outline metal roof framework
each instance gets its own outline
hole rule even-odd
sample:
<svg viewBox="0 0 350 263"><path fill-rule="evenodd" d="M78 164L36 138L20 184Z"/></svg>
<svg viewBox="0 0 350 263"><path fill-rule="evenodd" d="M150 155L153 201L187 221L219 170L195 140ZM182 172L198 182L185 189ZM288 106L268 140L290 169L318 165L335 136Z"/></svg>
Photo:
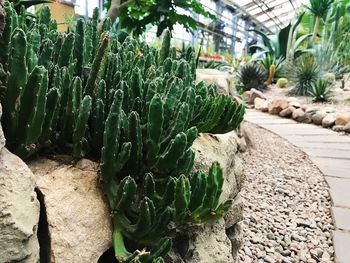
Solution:
<svg viewBox="0 0 350 263"><path fill-rule="evenodd" d="M296 11L301 6L308 3L308 0L229 0L233 6L238 6L251 16L255 18L262 26L266 27L269 31L274 32L276 27L281 28L286 27L292 18L293 18Z"/></svg>

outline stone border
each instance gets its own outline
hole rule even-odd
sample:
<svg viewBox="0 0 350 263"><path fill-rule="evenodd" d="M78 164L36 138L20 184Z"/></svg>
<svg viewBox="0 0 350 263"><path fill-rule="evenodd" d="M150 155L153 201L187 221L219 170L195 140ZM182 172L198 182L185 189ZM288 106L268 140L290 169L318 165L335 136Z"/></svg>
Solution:
<svg viewBox="0 0 350 263"><path fill-rule="evenodd" d="M267 112L273 115L277 115L284 118L291 118L298 122L310 124L310 123L327 128L334 130L332 131L350 133L350 112L346 113L337 113L334 108L329 107L325 107L302 105L297 99L292 97L285 99L280 99L268 100L264 98L256 97L254 100L254 107L255 109L263 112Z"/></svg>
<svg viewBox="0 0 350 263"><path fill-rule="evenodd" d="M292 120L282 119L282 118L253 110L248 110L244 120L260 126L276 134L285 139L306 153L310 159L319 169L325 175L325 179L328 184L330 194L332 201L332 213L334 221L335 230L333 232L333 243L335 251L335 263L349 263L350 255L350 172L350 137L341 135L328 129L324 129L308 124L302 124Z"/></svg>

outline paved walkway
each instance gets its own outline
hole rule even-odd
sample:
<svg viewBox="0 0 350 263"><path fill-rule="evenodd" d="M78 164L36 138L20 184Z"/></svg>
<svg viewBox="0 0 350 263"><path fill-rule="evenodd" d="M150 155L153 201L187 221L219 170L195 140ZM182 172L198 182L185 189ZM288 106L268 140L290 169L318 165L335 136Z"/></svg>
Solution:
<svg viewBox="0 0 350 263"><path fill-rule="evenodd" d="M289 119L285 119L265 113L260 112L253 110L248 110L245 119L247 121L258 125L275 133L293 144L309 155L310 159L315 163L324 175L329 186L332 200L332 211L335 224L335 229L333 233L333 237L335 250L335 263L350 263L350 136L343 136L333 131L310 124L301 124Z"/></svg>

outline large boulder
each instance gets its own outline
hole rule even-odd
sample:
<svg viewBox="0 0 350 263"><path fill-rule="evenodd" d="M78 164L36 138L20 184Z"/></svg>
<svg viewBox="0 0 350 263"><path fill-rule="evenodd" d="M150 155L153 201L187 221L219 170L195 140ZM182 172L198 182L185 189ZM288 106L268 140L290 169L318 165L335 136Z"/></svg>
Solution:
<svg viewBox="0 0 350 263"><path fill-rule="evenodd" d="M4 4L4 0L0 0L0 37L1 37L5 26L6 14L6 12L5 12L3 4Z"/></svg>
<svg viewBox="0 0 350 263"><path fill-rule="evenodd" d="M38 225L39 219L40 207L35 190L35 185L32 172L22 160L8 151L5 147L0 150L0 262L11 262L34 263L39 262L39 244L37 236Z"/></svg>
<svg viewBox="0 0 350 263"><path fill-rule="evenodd" d="M234 203L231 209L224 219L218 221L211 224L203 225L192 227L183 231L183 235L188 237L175 240L175 246L180 251L177 256L172 253L172 258L168 262L204 263L229 263L234 262L241 240L241 233L239 223L243 217L242 213L243 207L239 192L240 192L243 178L242 165L238 152L241 147L239 144L239 138L235 132L221 135L203 134L195 141L193 147L196 152L195 170L199 170L208 171L213 162L219 162L223 170L225 178L223 192L221 198L222 200L233 199Z"/></svg>
<svg viewBox="0 0 350 263"><path fill-rule="evenodd" d="M196 83L198 83L202 81L206 83L206 85L215 84L216 84L218 93L220 94L229 95L231 94L231 77L229 73L220 71L215 69L197 69L196 74Z"/></svg>
<svg viewBox="0 0 350 263"><path fill-rule="evenodd" d="M46 159L41 158L30 163L29 165L34 174L37 186L42 195L42 201L46 211L46 217L48 228L48 234L50 241L49 245L50 249L47 253L47 261L53 263L80 262L97 262L99 258L111 245L112 230L111 219L109 215L109 210L98 185L98 164L84 159L73 165L64 164Z"/></svg>

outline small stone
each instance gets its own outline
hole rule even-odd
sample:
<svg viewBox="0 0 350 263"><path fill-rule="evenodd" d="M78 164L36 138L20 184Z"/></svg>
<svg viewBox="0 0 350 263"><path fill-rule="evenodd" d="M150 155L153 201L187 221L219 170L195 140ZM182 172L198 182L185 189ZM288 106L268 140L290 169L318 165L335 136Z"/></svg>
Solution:
<svg viewBox="0 0 350 263"><path fill-rule="evenodd" d="M342 125L344 126L348 124L349 122L350 124L350 113L342 113L344 114L339 114L336 118L335 125Z"/></svg>
<svg viewBox="0 0 350 263"><path fill-rule="evenodd" d="M321 125L323 120L327 115L327 113L323 111L317 111L313 116L312 114L312 119L313 123L317 125Z"/></svg>
<svg viewBox="0 0 350 263"><path fill-rule="evenodd" d="M260 99L266 100L267 99L265 95L260 91L253 88L253 89L250 90L250 96L248 102L249 105L254 105L255 103L255 99L259 98Z"/></svg>
<svg viewBox="0 0 350 263"><path fill-rule="evenodd" d="M283 110L289 107L289 106L288 102L284 99L275 99L269 104L268 111L271 114L277 115Z"/></svg>
<svg viewBox="0 0 350 263"><path fill-rule="evenodd" d="M295 120L299 122L301 122L305 121L306 117L305 116L305 112L300 108L298 109L297 109L293 112L292 117Z"/></svg>
<svg viewBox="0 0 350 263"><path fill-rule="evenodd" d="M264 257L264 261L268 263L275 263L276 262L275 258L271 257L273 256L268 255Z"/></svg>
<svg viewBox="0 0 350 263"><path fill-rule="evenodd" d="M295 107L291 106L289 106L289 107L283 110L278 114L282 117L288 118L291 117L293 113L296 109Z"/></svg>
<svg viewBox="0 0 350 263"><path fill-rule="evenodd" d="M350 122L346 125L345 126L343 131L349 133L350 133Z"/></svg>
<svg viewBox="0 0 350 263"><path fill-rule="evenodd" d="M330 113L332 114L327 114L322 121L322 125L324 128L328 128L333 126L335 124L336 118L335 114Z"/></svg>
<svg viewBox="0 0 350 263"><path fill-rule="evenodd" d="M344 127L346 126L343 125L336 125L332 127L332 130L338 132L343 132L344 131Z"/></svg>
<svg viewBox="0 0 350 263"><path fill-rule="evenodd" d="M268 106L270 102L271 101L260 99L262 98L256 98L254 102L254 107L255 109L263 112L267 112L268 110Z"/></svg>

